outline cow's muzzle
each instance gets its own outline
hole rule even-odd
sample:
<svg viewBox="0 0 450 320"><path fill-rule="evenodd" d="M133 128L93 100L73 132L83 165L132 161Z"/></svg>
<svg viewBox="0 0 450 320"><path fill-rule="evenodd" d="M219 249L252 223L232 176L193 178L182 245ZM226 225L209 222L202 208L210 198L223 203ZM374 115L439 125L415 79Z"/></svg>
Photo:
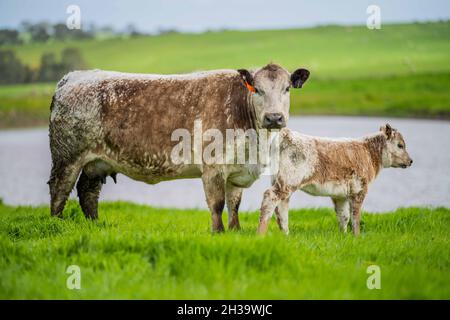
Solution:
<svg viewBox="0 0 450 320"><path fill-rule="evenodd" d="M271 129L279 129L285 127L286 125L285 117L280 113L267 113L264 115L263 126L264 128Z"/></svg>

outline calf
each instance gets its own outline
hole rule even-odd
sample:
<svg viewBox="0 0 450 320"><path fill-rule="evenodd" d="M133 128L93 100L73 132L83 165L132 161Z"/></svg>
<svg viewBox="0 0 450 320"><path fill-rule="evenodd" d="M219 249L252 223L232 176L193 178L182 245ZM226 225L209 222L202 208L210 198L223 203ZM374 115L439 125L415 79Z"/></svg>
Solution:
<svg viewBox="0 0 450 320"><path fill-rule="evenodd" d="M413 161L407 153L404 139L397 130L387 124L380 128L380 132L357 139L344 139L338 140L315 137L304 135L284 129L280 132L280 167L271 187L265 192L261 208L260 222L258 232L266 233L269 219L275 209L278 224L281 230L288 234L288 205L291 194L298 189L315 196L328 196L332 198L340 227L345 233L351 216L352 220L352 230L355 235L360 234L360 223L361 207L368 190L368 186L376 177L383 167L405 168L410 167Z"/></svg>

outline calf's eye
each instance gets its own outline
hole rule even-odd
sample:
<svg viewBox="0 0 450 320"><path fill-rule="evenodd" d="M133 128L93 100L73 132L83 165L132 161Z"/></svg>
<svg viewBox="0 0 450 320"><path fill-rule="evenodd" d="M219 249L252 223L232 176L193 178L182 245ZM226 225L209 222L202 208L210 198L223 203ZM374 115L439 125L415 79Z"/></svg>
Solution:
<svg viewBox="0 0 450 320"><path fill-rule="evenodd" d="M290 87L287 87L285 90L285 92L289 92L290 91Z"/></svg>
<svg viewBox="0 0 450 320"><path fill-rule="evenodd" d="M397 145L399 149L403 149L405 147L401 144L399 144Z"/></svg>

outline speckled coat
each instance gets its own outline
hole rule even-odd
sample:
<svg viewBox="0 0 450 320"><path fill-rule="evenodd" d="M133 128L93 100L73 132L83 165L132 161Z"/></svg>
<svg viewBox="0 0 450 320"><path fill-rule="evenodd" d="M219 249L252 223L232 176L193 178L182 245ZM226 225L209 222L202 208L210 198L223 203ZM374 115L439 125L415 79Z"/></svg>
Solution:
<svg viewBox="0 0 450 320"><path fill-rule="evenodd" d="M315 196L327 196L332 198L341 230L345 232L351 217L352 222L352 229L355 235L360 234L360 223L361 207L368 190L369 185L376 177L382 168L393 167L406 168L413 163L406 150L405 142L401 134L387 124L377 133L356 139L336 139L316 137L305 135L284 128L280 133L280 161L279 170L273 181L272 187L266 190L261 207L260 225L258 230L261 234L266 232L269 219L275 211L280 229L288 234L288 213L289 199L293 192L300 190Z"/></svg>

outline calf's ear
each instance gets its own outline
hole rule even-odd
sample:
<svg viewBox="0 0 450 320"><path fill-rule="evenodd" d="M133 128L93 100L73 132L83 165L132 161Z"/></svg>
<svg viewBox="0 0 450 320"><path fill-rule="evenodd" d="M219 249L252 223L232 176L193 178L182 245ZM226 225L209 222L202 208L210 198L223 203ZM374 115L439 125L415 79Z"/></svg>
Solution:
<svg viewBox="0 0 450 320"><path fill-rule="evenodd" d="M245 69L240 69L236 71L238 71L242 78L245 83L251 85L249 86L254 86L254 81L253 77L249 71Z"/></svg>
<svg viewBox="0 0 450 320"><path fill-rule="evenodd" d="M297 88L302 88L303 85L309 77L310 73L308 70L300 68L300 69L295 70L291 75L291 79L292 87Z"/></svg>
<svg viewBox="0 0 450 320"><path fill-rule="evenodd" d="M393 130L391 126L387 123L386 125L380 127L380 131L382 131L387 137L389 140L392 136Z"/></svg>

